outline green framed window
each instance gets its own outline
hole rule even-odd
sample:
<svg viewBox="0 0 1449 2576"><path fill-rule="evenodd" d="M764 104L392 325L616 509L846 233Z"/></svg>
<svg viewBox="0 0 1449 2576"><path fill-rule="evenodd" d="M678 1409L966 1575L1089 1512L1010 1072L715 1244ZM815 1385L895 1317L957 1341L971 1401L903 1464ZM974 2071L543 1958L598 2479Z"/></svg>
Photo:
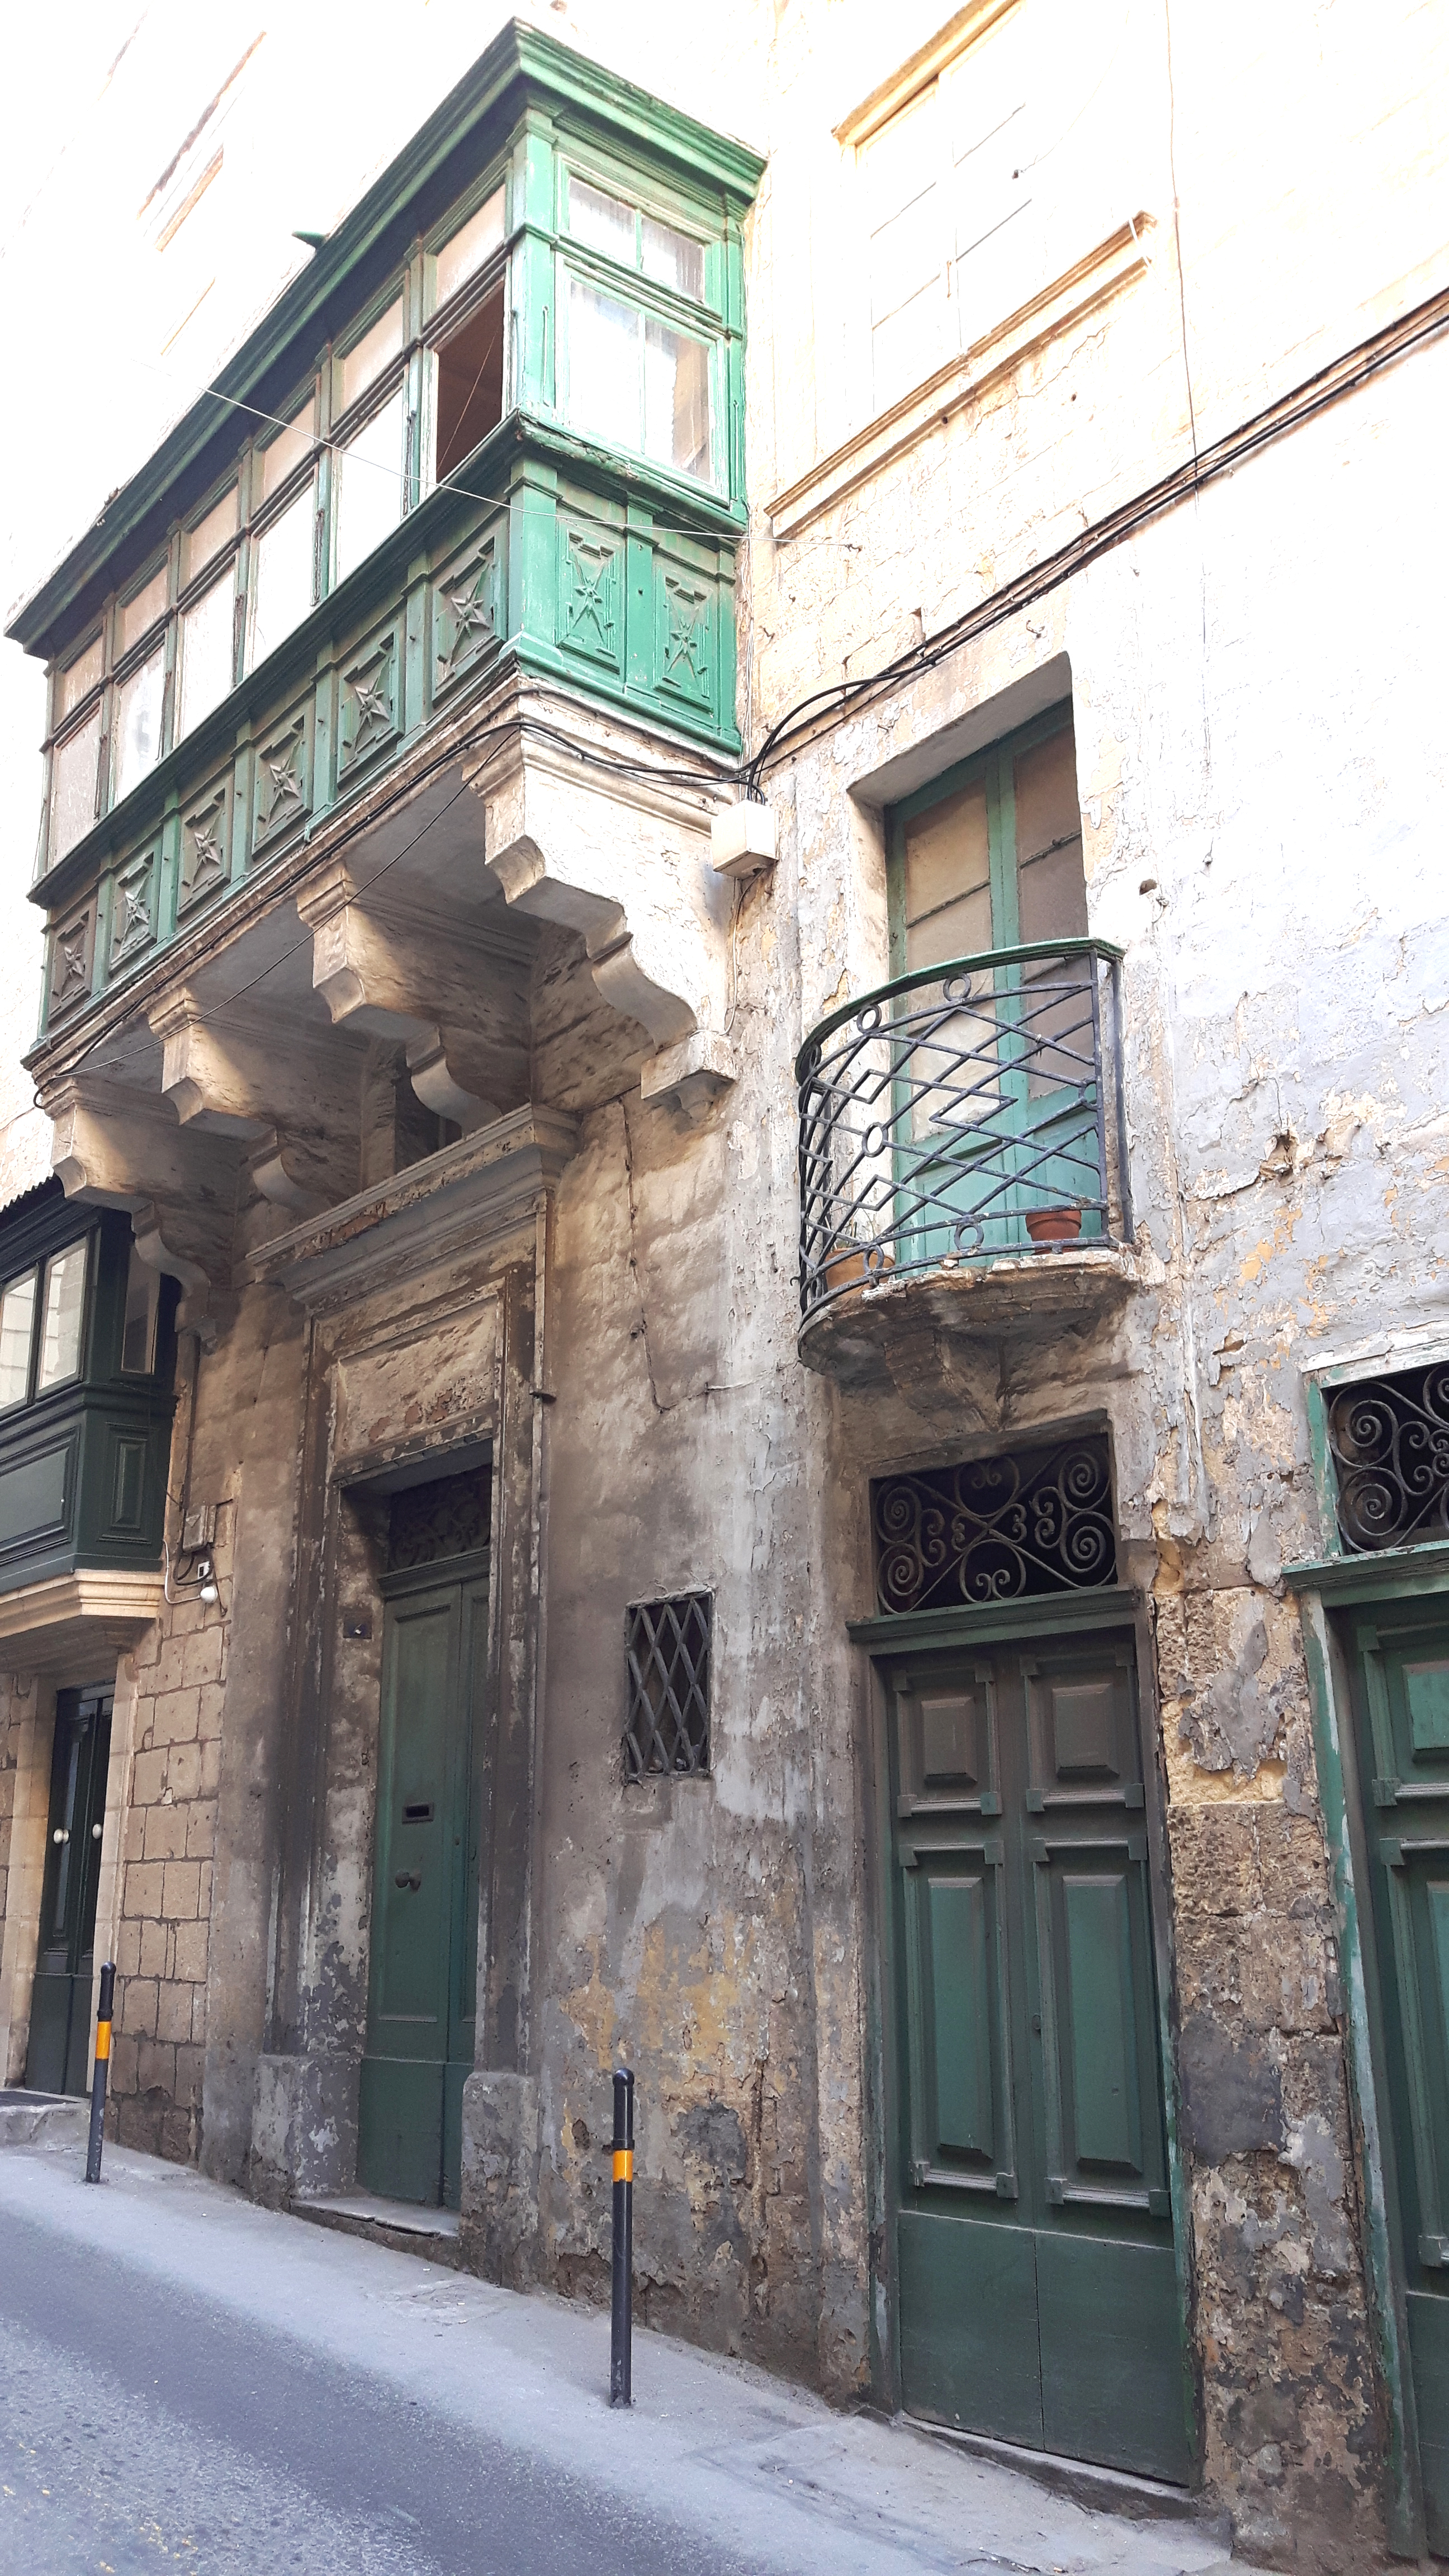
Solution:
<svg viewBox="0 0 1449 2576"><path fill-rule="evenodd" d="M82 1369L90 1256L90 1235L76 1239L7 1281L0 1290L0 1412L9 1412L78 1377Z"/></svg>
<svg viewBox="0 0 1449 2576"><path fill-rule="evenodd" d="M723 331L710 307L711 247L703 238L571 168L566 173L560 301L566 334L565 418L576 433L611 448L629 450L668 470L715 488L724 480L719 428Z"/></svg>
<svg viewBox="0 0 1449 2576"><path fill-rule="evenodd" d="M892 809L887 837L891 976L1023 944L1086 936L1088 925L1071 706L1064 703L954 767Z"/></svg>

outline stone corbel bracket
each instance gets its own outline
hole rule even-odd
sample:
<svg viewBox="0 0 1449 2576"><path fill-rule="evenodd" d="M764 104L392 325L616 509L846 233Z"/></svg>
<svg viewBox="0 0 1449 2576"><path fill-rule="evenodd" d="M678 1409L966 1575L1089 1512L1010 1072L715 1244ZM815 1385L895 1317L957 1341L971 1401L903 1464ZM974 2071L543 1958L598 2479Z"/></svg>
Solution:
<svg viewBox="0 0 1449 2576"><path fill-rule="evenodd" d="M735 1057L721 1027L727 1004L732 893L711 867L710 811L702 800L711 783L702 777L700 802L537 744L525 733L478 765L467 782L483 806L486 871L513 908L571 929L582 937L594 983L606 1002L643 1025L660 1051L641 1076L641 1096L650 1102L673 1100L695 1119L738 1077Z"/></svg>
<svg viewBox="0 0 1449 2576"><path fill-rule="evenodd" d="M246 1158L257 1189L272 1203L299 1215L319 1210L339 1193L328 1189L315 1147L310 1153L277 1105L278 1090L299 1089L298 1118L308 1117L309 1066L305 1059L290 1067L261 1035L208 1023L194 996L184 990L150 1011L149 1023L163 1050L162 1098L169 1102L183 1128L228 1137L251 1149ZM315 1097L309 1106L315 1123Z"/></svg>
<svg viewBox="0 0 1449 2576"><path fill-rule="evenodd" d="M130 1213L138 1253L149 1265L179 1280L184 1293L176 1318L178 1331L195 1332L205 1344L216 1339L218 1294L230 1284L232 1231L236 1204L239 1157L234 1141L186 1132L155 1095L70 1077L43 1104L53 1124L52 1165L68 1196Z"/></svg>
<svg viewBox="0 0 1449 2576"><path fill-rule="evenodd" d="M335 1024L403 1045L412 1087L429 1108L471 1133L526 1098L528 1074L527 985L508 973L506 962L470 957L453 931L440 937L439 926L410 921L379 905L364 906L346 864L338 860L300 894L297 907L313 941L313 983Z"/></svg>

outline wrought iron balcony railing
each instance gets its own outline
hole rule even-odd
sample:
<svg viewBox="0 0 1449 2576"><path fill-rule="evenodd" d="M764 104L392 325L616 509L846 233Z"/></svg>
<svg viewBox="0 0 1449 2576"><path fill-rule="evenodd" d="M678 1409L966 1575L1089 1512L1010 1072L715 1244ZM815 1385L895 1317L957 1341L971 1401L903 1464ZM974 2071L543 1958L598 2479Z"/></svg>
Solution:
<svg viewBox="0 0 1449 2576"><path fill-rule="evenodd" d="M917 971L845 1005L814 1029L797 1058L801 1211L801 1306L805 1319L855 1286L1019 1256L1048 1257L1067 1245L1117 1246L1131 1241L1121 1077L1119 951L1098 940L1015 947Z"/></svg>

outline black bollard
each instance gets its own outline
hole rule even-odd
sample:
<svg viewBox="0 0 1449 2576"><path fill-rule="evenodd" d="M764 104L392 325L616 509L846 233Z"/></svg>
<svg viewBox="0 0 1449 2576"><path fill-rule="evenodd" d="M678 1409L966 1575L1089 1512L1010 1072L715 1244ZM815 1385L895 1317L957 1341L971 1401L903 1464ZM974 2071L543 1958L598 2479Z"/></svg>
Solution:
<svg viewBox="0 0 1449 2576"><path fill-rule="evenodd" d="M633 2129L634 2074L625 2067L613 2073L614 2096L612 2234L611 2406L631 2406Z"/></svg>
<svg viewBox="0 0 1449 2576"><path fill-rule="evenodd" d="M115 1974L115 1963L107 1962L101 1968L99 2002L93 2072L89 2141L85 2181L97 2185L101 2179L103 2124L109 2065Z"/></svg>

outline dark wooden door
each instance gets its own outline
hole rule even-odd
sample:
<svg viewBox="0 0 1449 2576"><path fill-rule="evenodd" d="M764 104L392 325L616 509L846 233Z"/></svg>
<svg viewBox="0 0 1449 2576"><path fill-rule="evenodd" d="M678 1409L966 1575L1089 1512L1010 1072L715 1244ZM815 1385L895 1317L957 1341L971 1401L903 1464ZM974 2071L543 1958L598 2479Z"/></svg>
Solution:
<svg viewBox="0 0 1449 2576"><path fill-rule="evenodd" d="M365 2187L389 2198L457 2207L460 2187L462 2087L473 2066L482 1768L475 1749L485 1655L487 1581L479 1576L409 1589L386 1605L366 2052L361 2069L359 2175Z"/></svg>
<svg viewBox="0 0 1449 2576"><path fill-rule="evenodd" d="M1449 1609L1418 1605L1355 1624L1357 1741L1378 1960L1377 2018L1388 2075L1400 2242L1429 2546L1449 2556Z"/></svg>
<svg viewBox="0 0 1449 2576"><path fill-rule="evenodd" d="M1181 2482L1191 2474L1190 2420L1170 2200L1134 1653L1126 1635L911 1658L888 1671L894 1828L899 2106L896 2201L902 2393L910 2413L1027 2445Z"/></svg>
<svg viewBox="0 0 1449 2576"><path fill-rule="evenodd" d="M88 2087L90 2020L94 1975L94 1931L103 1839L112 1710L111 1691L61 1691L57 1700L39 1942L32 1999L25 2082L40 2091L84 2094Z"/></svg>

